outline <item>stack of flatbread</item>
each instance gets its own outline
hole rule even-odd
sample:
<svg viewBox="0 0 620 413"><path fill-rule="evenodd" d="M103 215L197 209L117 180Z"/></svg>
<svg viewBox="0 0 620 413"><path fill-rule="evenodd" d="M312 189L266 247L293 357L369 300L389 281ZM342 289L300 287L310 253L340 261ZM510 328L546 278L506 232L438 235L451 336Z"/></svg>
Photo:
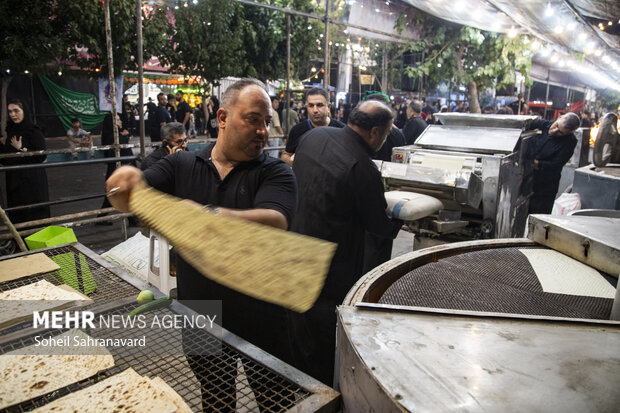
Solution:
<svg viewBox="0 0 620 413"><path fill-rule="evenodd" d="M114 358L104 346L70 346L56 347L52 349L43 349L39 346L32 345L0 356L0 410L48 393L92 376L101 371L114 366ZM74 329L55 337L60 340L67 336L76 337L81 340L87 339L87 335L80 330ZM52 352L55 354L43 354L46 352Z"/></svg>
<svg viewBox="0 0 620 413"><path fill-rule="evenodd" d="M56 286L45 280L40 281L0 293L0 329L6 328L29 320L31 319L34 311L44 311L57 310L80 305L86 305L92 303L91 299L66 285Z"/></svg>
<svg viewBox="0 0 620 413"><path fill-rule="evenodd" d="M65 396L35 410L33 412L64 412L71 413L78 412L83 413L106 412L128 412L191 413L191 410L180 396L166 383L160 378L151 379L141 376L130 368L123 372L77 392Z"/></svg>

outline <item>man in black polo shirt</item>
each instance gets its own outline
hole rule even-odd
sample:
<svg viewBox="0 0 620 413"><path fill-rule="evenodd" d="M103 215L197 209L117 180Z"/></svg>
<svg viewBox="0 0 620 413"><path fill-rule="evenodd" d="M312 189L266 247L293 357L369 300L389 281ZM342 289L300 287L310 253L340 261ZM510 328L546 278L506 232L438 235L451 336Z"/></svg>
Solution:
<svg viewBox="0 0 620 413"><path fill-rule="evenodd" d="M329 118L331 104L328 97L328 93L325 89L319 88L314 88L307 92L306 99L306 106L308 115L308 119L298 123L291 129L286 143L286 147L282 154L281 158L288 164L292 166L294 160L296 148L302 136L308 131L314 128L322 126L327 126L341 128L345 126L342 122Z"/></svg>
<svg viewBox="0 0 620 413"><path fill-rule="evenodd" d="M127 211L129 194L136 183L143 179L156 189L196 203L201 207L208 204L218 207L221 214L256 222L286 230L292 221L296 205L296 182L291 170L283 161L263 154L268 137L271 102L262 83L254 79L243 79L236 82L225 91L217 116L220 130L217 142L202 151L192 152L180 151L164 158L143 173L135 168L121 168L107 181L107 188L120 187L119 191L110 198L114 206L121 211ZM247 340L277 357L286 358L286 339L284 327L285 314L282 308L236 292L204 277L183 260L179 259L177 269L178 298L184 300L222 300L223 327ZM215 356L187 358L202 384L204 411L226 411L234 408L236 368L221 377L208 374L211 365L213 372L223 360ZM267 391L251 380L251 384L259 399ZM247 377L251 376L246 366Z"/></svg>
<svg viewBox="0 0 620 413"><path fill-rule="evenodd" d="M329 270L325 284L315 305L305 313L289 313L291 342L294 346L294 365L327 384L332 385L333 375L336 320L335 310L350 289L362 274L365 231L384 238L392 237L392 222L386 213L386 203L381 175L371 157L384 143L392 127L393 111L384 102L370 100L353 109L346 128L318 128L308 132L297 147L296 158L293 168L297 179L299 191L299 204L292 228L296 232L337 243L337 249Z"/></svg>
<svg viewBox="0 0 620 413"><path fill-rule="evenodd" d="M189 130L190 122L189 123L191 113L191 109L189 105L185 100L183 96L183 92L179 90L175 94L177 105L175 113L175 117L176 121L182 123L187 132Z"/></svg>
<svg viewBox="0 0 620 413"><path fill-rule="evenodd" d="M172 122L172 119L169 112L166 108L167 101L165 93L160 93L157 95L158 105L155 111L153 121L151 125L152 129L150 134L151 142L161 142L161 127L166 124Z"/></svg>

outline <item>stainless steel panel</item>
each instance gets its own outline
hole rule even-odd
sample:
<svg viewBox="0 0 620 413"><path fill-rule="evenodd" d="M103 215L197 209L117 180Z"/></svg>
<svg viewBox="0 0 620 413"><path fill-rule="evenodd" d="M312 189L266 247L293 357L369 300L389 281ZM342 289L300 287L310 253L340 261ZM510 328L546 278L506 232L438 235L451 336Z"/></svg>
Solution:
<svg viewBox="0 0 620 413"><path fill-rule="evenodd" d="M582 216L562 216L540 215L529 215L529 231L527 237L534 241L563 253L595 268L617 277L620 271L620 219L600 217Z"/></svg>
<svg viewBox="0 0 620 413"><path fill-rule="evenodd" d="M342 348L351 347L338 372L346 411L393 411L397 410L435 412L616 412L620 403L620 393L616 390L620 369L620 322L578 322L561 319L545 319L541 317L501 317L462 312L428 311L419 308L407 311L376 305L372 308L339 307L338 314L340 328L339 338ZM349 388L355 384L357 378L364 386L356 393L349 393Z"/></svg>
<svg viewBox="0 0 620 413"><path fill-rule="evenodd" d="M620 210L620 165L616 164L608 164L607 166L600 168L590 165L579 168L574 171L573 187L572 192L580 194L581 202L582 209L611 209Z"/></svg>
<svg viewBox="0 0 620 413"><path fill-rule="evenodd" d="M503 153L507 154L513 152L519 140L521 133L521 129L473 127L430 125L417 140L415 145L420 147L437 149L452 150L463 152L477 153L498 154Z"/></svg>
<svg viewBox="0 0 620 413"><path fill-rule="evenodd" d="M498 186L499 175L501 163L501 159L493 157L486 157L482 159L482 172L483 190L482 194L483 214L483 219L490 219L494 220L497 210Z"/></svg>
<svg viewBox="0 0 620 413"><path fill-rule="evenodd" d="M479 114L453 113L437 113L433 115L444 125L465 126L479 126L505 128L517 128L521 129L531 122L533 120L537 118L537 116L525 115L511 115L491 114L487 115Z"/></svg>
<svg viewBox="0 0 620 413"><path fill-rule="evenodd" d="M423 167L424 166L397 163L391 162L383 162L381 168L383 178L390 178L450 187L454 188L458 185L467 187L471 173L470 171L454 171L442 169Z"/></svg>

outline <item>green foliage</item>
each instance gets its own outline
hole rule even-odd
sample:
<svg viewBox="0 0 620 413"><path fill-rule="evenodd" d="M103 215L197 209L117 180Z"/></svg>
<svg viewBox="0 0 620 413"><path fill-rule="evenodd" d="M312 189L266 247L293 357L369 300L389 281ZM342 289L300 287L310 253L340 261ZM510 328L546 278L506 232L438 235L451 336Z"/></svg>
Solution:
<svg viewBox="0 0 620 413"><path fill-rule="evenodd" d="M607 110L616 112L620 106L620 92L610 89L596 89L597 100L600 100L601 104L601 107Z"/></svg>
<svg viewBox="0 0 620 413"><path fill-rule="evenodd" d="M159 58L162 63L170 66L170 72L201 76L206 83L213 83L225 76L252 76L263 80L283 78L286 73L286 17L284 13L259 7L235 3L230 0L200 0L197 5L191 4L184 8L185 2L179 1L177 9L164 7L157 8L151 17L145 21L144 37L145 49ZM309 35L307 17L291 16L291 56L292 76L300 64L308 60L313 47L314 35ZM303 11L312 11L312 6L308 0L268 0L266 3Z"/></svg>
<svg viewBox="0 0 620 413"><path fill-rule="evenodd" d="M32 73L42 73L57 69L59 62L67 47L67 41L54 11L57 0L1 0L0 5L0 16L4 17L0 26L0 76L14 75L28 70ZM8 68L11 73L6 73Z"/></svg>
<svg viewBox="0 0 620 413"><path fill-rule="evenodd" d="M514 72L518 71L525 76L527 85L531 84L529 73L532 55L528 37L518 36L512 39L502 34L487 32L467 26L461 26L444 22L418 11L411 10L406 14L411 17L405 18L404 14L399 17L396 28L402 31L407 23L416 25L416 31L420 33L419 39L413 39L407 46L407 50L424 53L424 61L417 65L406 68L405 73L411 77L424 76L425 89L433 89L440 81L449 80L479 90L496 85L500 86L514 82Z"/></svg>
<svg viewBox="0 0 620 413"><path fill-rule="evenodd" d="M163 7L155 9L154 14L145 20L144 32L145 48L152 54L158 57L161 63L169 66L171 72L189 75L200 75L208 84L222 77L243 75L245 52L243 46L243 28L245 24L241 5L230 0L201 0L195 5L184 7L182 2L178 2L178 9Z"/></svg>
<svg viewBox="0 0 620 413"><path fill-rule="evenodd" d="M246 55L246 63L245 74L263 80L284 78L286 74L286 15L281 12L244 4L243 9L245 18L244 35L244 44ZM291 16L291 56L292 78L297 74L295 69L301 64L307 62L315 49L315 40L318 36L319 24L309 24L308 18L297 16ZM314 7L306 0L267 0L262 2L300 11L312 12Z"/></svg>
<svg viewBox="0 0 620 413"><path fill-rule="evenodd" d="M104 3L100 0L82 0L78 1L56 1L56 19L62 22L62 32L70 46L67 51L68 58L78 66L91 74L97 74L97 76L107 76L108 70L108 59L106 41L104 13ZM134 57L137 49L136 31L135 0L115 0L109 2L113 60L115 75L120 75L123 69L136 69L137 67ZM88 48L88 57L81 54L76 48ZM101 72L94 71L99 68Z"/></svg>

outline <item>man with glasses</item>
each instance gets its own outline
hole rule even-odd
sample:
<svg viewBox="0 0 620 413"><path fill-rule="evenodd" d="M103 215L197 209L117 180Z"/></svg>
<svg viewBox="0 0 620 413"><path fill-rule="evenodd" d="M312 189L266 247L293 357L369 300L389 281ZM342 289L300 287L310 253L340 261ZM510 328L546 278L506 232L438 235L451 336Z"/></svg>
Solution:
<svg viewBox="0 0 620 413"><path fill-rule="evenodd" d="M181 122L173 122L164 125L161 129L162 137L162 146L155 150L145 158L141 165L141 169L144 171L165 156L179 151L183 151L187 150L187 137L185 128Z"/></svg>

